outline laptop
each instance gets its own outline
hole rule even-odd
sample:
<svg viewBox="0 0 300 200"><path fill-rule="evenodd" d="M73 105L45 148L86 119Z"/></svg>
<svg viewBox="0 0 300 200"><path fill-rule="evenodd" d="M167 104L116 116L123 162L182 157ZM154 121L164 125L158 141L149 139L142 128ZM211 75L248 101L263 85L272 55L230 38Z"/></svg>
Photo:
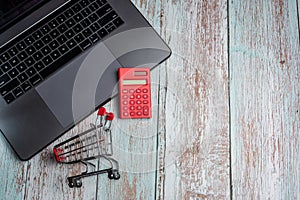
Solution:
<svg viewBox="0 0 300 200"><path fill-rule="evenodd" d="M1 132L17 155L22 160L27 160L31 158L83 119L117 95L117 74L118 68L127 67L147 67L152 69L170 56L171 50L129 0L0 0L0 121Z"/></svg>

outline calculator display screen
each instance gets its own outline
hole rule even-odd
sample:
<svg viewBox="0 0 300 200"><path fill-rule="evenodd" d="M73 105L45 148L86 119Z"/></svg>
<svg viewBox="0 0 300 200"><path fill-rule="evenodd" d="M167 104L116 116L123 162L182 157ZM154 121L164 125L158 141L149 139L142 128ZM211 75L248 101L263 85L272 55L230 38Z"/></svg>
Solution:
<svg viewBox="0 0 300 200"><path fill-rule="evenodd" d="M145 80L123 80L122 84L125 85L146 85L147 83L147 81Z"/></svg>

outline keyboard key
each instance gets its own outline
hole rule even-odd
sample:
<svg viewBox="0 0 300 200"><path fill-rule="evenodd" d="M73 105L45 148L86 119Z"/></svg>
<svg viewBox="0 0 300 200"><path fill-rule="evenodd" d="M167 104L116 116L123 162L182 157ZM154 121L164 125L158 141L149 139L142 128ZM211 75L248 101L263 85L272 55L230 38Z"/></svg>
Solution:
<svg viewBox="0 0 300 200"><path fill-rule="evenodd" d="M72 19L69 19L66 23L66 25L70 28L76 24L77 23L73 20L75 19L70 18Z"/></svg>
<svg viewBox="0 0 300 200"><path fill-rule="evenodd" d="M23 82L27 80L28 78L27 74L24 72L18 76L18 80L21 82Z"/></svg>
<svg viewBox="0 0 300 200"><path fill-rule="evenodd" d="M113 21L113 22L116 27L118 27L124 23L124 21L119 17L117 18Z"/></svg>
<svg viewBox="0 0 300 200"><path fill-rule="evenodd" d="M39 49L43 47L44 45L42 41L40 40L38 41L33 44L36 49Z"/></svg>
<svg viewBox="0 0 300 200"><path fill-rule="evenodd" d="M0 90L0 94L3 96L7 94L12 90L19 85L20 82L16 79L13 79L13 80L7 83L6 85L2 86L1 86Z"/></svg>
<svg viewBox="0 0 300 200"><path fill-rule="evenodd" d="M36 75L29 79L29 81L33 86L37 84L41 81L42 81L42 79L37 73Z"/></svg>
<svg viewBox="0 0 300 200"><path fill-rule="evenodd" d="M118 17L118 15L114 12L116 11L113 11L111 12L100 19L98 22L101 26L104 26L109 22Z"/></svg>
<svg viewBox="0 0 300 200"><path fill-rule="evenodd" d="M11 57L12 57L18 54L19 51L18 51L16 47L12 47L8 52Z"/></svg>
<svg viewBox="0 0 300 200"><path fill-rule="evenodd" d="M112 9L112 7L108 4L106 4L106 5L96 11L97 15L101 18L102 17L106 14L110 12Z"/></svg>
<svg viewBox="0 0 300 200"><path fill-rule="evenodd" d="M71 50L66 54L61 57L46 68L39 72L43 79L44 79L61 67L61 66L65 64L73 58L78 55L82 52L80 48L77 46Z"/></svg>
<svg viewBox="0 0 300 200"><path fill-rule="evenodd" d="M31 86L29 82L27 81L25 82L21 85L21 88L24 89L22 90L26 92L27 91L32 88L31 87Z"/></svg>
<svg viewBox="0 0 300 200"><path fill-rule="evenodd" d="M34 68L38 71L42 70L45 66L41 61L37 63L34 65Z"/></svg>
<svg viewBox="0 0 300 200"><path fill-rule="evenodd" d="M66 21L66 17L62 14L60 15L56 18L56 21L60 24Z"/></svg>
<svg viewBox="0 0 300 200"><path fill-rule="evenodd" d="M134 112L130 112L130 116L134 116L136 114Z"/></svg>
<svg viewBox="0 0 300 200"><path fill-rule="evenodd" d="M41 32L45 35L51 31L51 29L48 25L45 25L41 28Z"/></svg>
<svg viewBox="0 0 300 200"><path fill-rule="evenodd" d="M4 62L8 61L10 57L8 53L6 52L0 56L1 61Z"/></svg>
<svg viewBox="0 0 300 200"><path fill-rule="evenodd" d="M19 61L20 59L21 61L25 59L27 56L26 52L24 51L18 54Z"/></svg>
<svg viewBox="0 0 300 200"><path fill-rule="evenodd" d="M58 49L62 55L63 54L64 54L69 50L67 46L65 45L63 45L59 47Z"/></svg>
<svg viewBox="0 0 300 200"><path fill-rule="evenodd" d="M84 17L86 17L90 15L91 13L91 11L87 8L86 8L82 10L81 13Z"/></svg>
<svg viewBox="0 0 300 200"><path fill-rule="evenodd" d="M86 40L81 43L80 42L80 47L84 50L85 50L90 47L91 47L92 43L87 39Z"/></svg>
<svg viewBox="0 0 300 200"><path fill-rule="evenodd" d="M55 29L58 25L58 23L54 18L50 23L49 21L49 26L51 29Z"/></svg>
<svg viewBox="0 0 300 200"><path fill-rule="evenodd" d="M36 52L33 56L33 58L36 60L34 61L38 61L42 59L43 57L42 53L38 51L39 52Z"/></svg>
<svg viewBox="0 0 300 200"><path fill-rule="evenodd" d="M82 0L78 3L83 7L85 7L89 5L89 1L87 0Z"/></svg>
<svg viewBox="0 0 300 200"><path fill-rule="evenodd" d="M48 65L53 61L51 57L50 56L46 56L43 60L42 58L43 63L47 66Z"/></svg>
<svg viewBox="0 0 300 200"><path fill-rule="evenodd" d="M20 63L16 68L17 68L19 72L22 72L27 69L27 67L24 63Z"/></svg>
<svg viewBox="0 0 300 200"><path fill-rule="evenodd" d="M17 69L14 68L8 72L9 75L12 79L16 77L19 73L17 70Z"/></svg>
<svg viewBox="0 0 300 200"><path fill-rule="evenodd" d="M94 13L92 14L88 17L91 23L92 21L92 23L98 20L100 18Z"/></svg>
<svg viewBox="0 0 300 200"><path fill-rule="evenodd" d="M85 37L88 38L91 34L92 36L92 31L88 28L86 29L82 32Z"/></svg>
<svg viewBox="0 0 300 200"><path fill-rule="evenodd" d="M2 76L4 74L2 70L0 68L0 76ZM1 65L1 64L0 63L0 65Z"/></svg>
<svg viewBox="0 0 300 200"><path fill-rule="evenodd" d="M96 11L99 7L99 5L95 2L93 3L89 6L89 8L92 12Z"/></svg>
<svg viewBox="0 0 300 200"><path fill-rule="evenodd" d="M1 70L2 68L3 72L7 72L8 71L12 68L10 64L9 63L5 63L1 65Z"/></svg>
<svg viewBox="0 0 300 200"><path fill-rule="evenodd" d="M116 28L115 26L113 26L109 27L108 29L106 29L109 33L113 32Z"/></svg>
<svg viewBox="0 0 300 200"><path fill-rule="evenodd" d="M73 31L76 33L78 33L82 31L84 29L82 27L79 23L77 24L73 27Z"/></svg>
<svg viewBox="0 0 300 200"><path fill-rule="evenodd" d="M7 103L8 104L9 104L16 99L15 98L10 92L9 94L7 94L4 98L4 99Z"/></svg>
<svg viewBox="0 0 300 200"><path fill-rule="evenodd" d="M16 46L19 51L21 51L25 49L26 48L26 44L22 41L20 42L19 42Z"/></svg>
<svg viewBox="0 0 300 200"><path fill-rule="evenodd" d="M34 39L36 40L40 39L43 35L41 31L37 30L39 31L37 31L32 34Z"/></svg>
<svg viewBox="0 0 300 200"><path fill-rule="evenodd" d="M93 32L97 32L100 28L101 27L97 24L99 23L95 23L91 25L90 28Z"/></svg>
<svg viewBox="0 0 300 200"><path fill-rule="evenodd" d="M31 57L29 57L29 58L24 61L24 62L28 67L32 66L35 62L35 60Z"/></svg>
<svg viewBox="0 0 300 200"><path fill-rule="evenodd" d="M143 96L144 99L147 99L148 97L147 93L146 95L145 93Z"/></svg>
<svg viewBox="0 0 300 200"><path fill-rule="evenodd" d="M52 37L51 39L50 35L46 35L43 37L42 37L41 41L42 40L44 44L47 44L52 41Z"/></svg>
<svg viewBox="0 0 300 200"><path fill-rule="evenodd" d="M81 11L82 7L81 8L80 4L75 4L72 8L72 9L75 13L79 13L77 12Z"/></svg>
<svg viewBox="0 0 300 200"><path fill-rule="evenodd" d="M16 98L22 95L23 94L24 94L23 90L19 87L18 87L14 89L13 92L13 93Z"/></svg>
<svg viewBox="0 0 300 200"><path fill-rule="evenodd" d="M150 101L144 100L143 99L143 104L148 104L149 102Z"/></svg>
<svg viewBox="0 0 300 200"><path fill-rule="evenodd" d="M91 40L89 41L93 41L91 42L95 43L100 40L99 36L95 33L96 34L91 35L89 39Z"/></svg>
<svg viewBox="0 0 300 200"><path fill-rule="evenodd" d="M32 36L28 36L25 40L25 43L28 45L30 45L34 43L35 41L35 40Z"/></svg>
<svg viewBox="0 0 300 200"><path fill-rule="evenodd" d="M80 33L74 37L75 41L78 43L80 43L85 40L85 37Z"/></svg>
<svg viewBox="0 0 300 200"><path fill-rule="evenodd" d="M60 44L62 44L66 42L67 40L67 38L63 35L62 35L58 37L57 40Z"/></svg>
<svg viewBox="0 0 300 200"><path fill-rule="evenodd" d="M148 93L148 89L143 89L142 92L144 93Z"/></svg>
<svg viewBox="0 0 300 200"><path fill-rule="evenodd" d="M27 54L31 55L37 50L32 46L27 46L29 47L24 50L27 52Z"/></svg>
<svg viewBox="0 0 300 200"><path fill-rule="evenodd" d="M74 40L72 39L67 42L67 46L71 49L76 46L76 44Z"/></svg>
<svg viewBox="0 0 300 200"><path fill-rule="evenodd" d="M122 93L126 93L124 94L128 93L128 90L127 89L123 89L122 92Z"/></svg>
<svg viewBox="0 0 300 200"><path fill-rule="evenodd" d="M3 84L4 86L10 79L10 77L6 74L4 74L4 75L0 77L0 88Z"/></svg>
<svg viewBox="0 0 300 200"><path fill-rule="evenodd" d="M41 51L44 55L44 56L48 55L51 51L51 49L47 46L43 48L42 47Z"/></svg>
<svg viewBox="0 0 300 200"><path fill-rule="evenodd" d="M64 11L65 16L69 18L73 16L74 14L73 10L72 9L68 9L65 13Z"/></svg>
<svg viewBox="0 0 300 200"><path fill-rule="evenodd" d="M135 107L134 106L130 106L130 110L135 110Z"/></svg>
<svg viewBox="0 0 300 200"><path fill-rule="evenodd" d="M138 110L142 110L142 107L141 106L137 106L136 109Z"/></svg>
<svg viewBox="0 0 300 200"><path fill-rule="evenodd" d="M141 93L141 89L136 89L136 93Z"/></svg>
<svg viewBox="0 0 300 200"><path fill-rule="evenodd" d="M30 77L36 74L36 71L34 67L32 67L28 69L27 68L26 72L29 77Z"/></svg>
<svg viewBox="0 0 300 200"><path fill-rule="evenodd" d="M60 33L63 33L68 30L68 27L64 24L61 25L57 28Z"/></svg>
<svg viewBox="0 0 300 200"><path fill-rule="evenodd" d="M51 54L50 54L53 60L57 60L55 59L59 58L60 54L61 55L58 50L53 51Z"/></svg>
<svg viewBox="0 0 300 200"><path fill-rule="evenodd" d="M135 101L133 100L131 100L129 101L130 105L134 105L135 103Z"/></svg>
<svg viewBox="0 0 300 200"><path fill-rule="evenodd" d="M54 39L60 35L59 31L55 29L55 30L52 31L48 34ZM44 41L44 43L45 43L45 42Z"/></svg>
<svg viewBox="0 0 300 200"><path fill-rule="evenodd" d="M103 28L101 29L96 33L101 37L99 38L104 38L107 34L108 36L108 32L104 29Z"/></svg>
<svg viewBox="0 0 300 200"><path fill-rule="evenodd" d="M128 109L127 105L126 107L125 105L123 108L124 111L127 111Z"/></svg>
<svg viewBox="0 0 300 200"><path fill-rule="evenodd" d="M89 27L88 26L92 23L87 19L85 19L80 22L80 23L83 28Z"/></svg>
<svg viewBox="0 0 300 200"><path fill-rule="evenodd" d="M141 95L137 94L139 95L136 95L137 100L138 99L141 99Z"/></svg>
<svg viewBox="0 0 300 200"><path fill-rule="evenodd" d="M65 35L66 37L71 39L75 34L73 30L71 29L69 30L65 33Z"/></svg>
<svg viewBox="0 0 300 200"><path fill-rule="evenodd" d="M50 44L49 42L49 47L53 50L57 48L59 45L57 41L56 40L52 41Z"/></svg>
<svg viewBox="0 0 300 200"><path fill-rule="evenodd" d="M76 22L80 22L83 18L82 14L78 13L73 17Z"/></svg>
<svg viewBox="0 0 300 200"><path fill-rule="evenodd" d="M17 57L13 57L9 62L12 67L13 67L19 64L19 59Z"/></svg>

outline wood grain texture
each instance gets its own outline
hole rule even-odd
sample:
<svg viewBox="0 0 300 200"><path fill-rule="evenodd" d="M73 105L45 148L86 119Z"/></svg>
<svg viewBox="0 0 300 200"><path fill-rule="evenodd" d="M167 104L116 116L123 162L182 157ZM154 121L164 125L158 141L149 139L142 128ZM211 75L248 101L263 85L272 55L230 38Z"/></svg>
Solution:
<svg viewBox="0 0 300 200"><path fill-rule="evenodd" d="M231 123L232 165L233 197L237 199L300 199L300 168L299 155L300 141L299 137L300 129L299 111L300 107L300 78L299 35L297 11L297 0L282 1L278 0L270 1L262 1L258 0L244 1L230 1L230 72L231 76L230 86Z"/></svg>
<svg viewBox="0 0 300 200"><path fill-rule="evenodd" d="M163 163L163 167L159 166L160 177L158 179L158 188L164 191L157 191L157 199L225 199L230 197L229 142L229 109L228 88L227 19L227 1L173 1L161 1L160 19L162 28L160 33L170 46L173 51L173 55L160 69L160 114L159 127L161 152L158 161Z"/></svg>

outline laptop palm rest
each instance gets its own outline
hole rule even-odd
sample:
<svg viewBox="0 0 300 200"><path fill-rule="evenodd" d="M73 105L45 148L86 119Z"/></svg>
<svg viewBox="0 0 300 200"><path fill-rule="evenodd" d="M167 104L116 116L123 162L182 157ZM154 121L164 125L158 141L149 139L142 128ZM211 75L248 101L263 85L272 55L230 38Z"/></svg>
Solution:
<svg viewBox="0 0 300 200"><path fill-rule="evenodd" d="M66 66L59 72L37 87L38 93L61 124L64 127L69 127L73 125L93 111L98 106L102 104L112 96L113 91L116 87L117 81L117 69L121 66L104 43L101 43L81 56L77 58Z"/></svg>

